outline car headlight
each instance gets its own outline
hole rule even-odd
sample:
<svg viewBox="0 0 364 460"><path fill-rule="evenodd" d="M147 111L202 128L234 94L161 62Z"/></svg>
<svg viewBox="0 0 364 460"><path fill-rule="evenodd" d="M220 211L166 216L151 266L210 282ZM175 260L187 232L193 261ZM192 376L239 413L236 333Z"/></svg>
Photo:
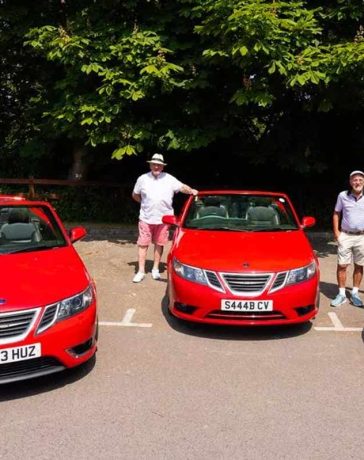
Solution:
<svg viewBox="0 0 364 460"><path fill-rule="evenodd" d="M93 291L90 285L86 290L79 294L60 301L58 305L57 320L61 320L67 318L80 312L86 309L93 301L94 296Z"/></svg>
<svg viewBox="0 0 364 460"><path fill-rule="evenodd" d="M286 285L299 283L308 280L314 276L316 272L316 264L317 263L313 262L312 263L304 267L292 270L289 272L286 283Z"/></svg>
<svg viewBox="0 0 364 460"><path fill-rule="evenodd" d="M205 274L203 270L198 268L183 264L176 259L174 259L173 262L173 266L176 273L183 278L196 283L203 284L207 285L207 280Z"/></svg>

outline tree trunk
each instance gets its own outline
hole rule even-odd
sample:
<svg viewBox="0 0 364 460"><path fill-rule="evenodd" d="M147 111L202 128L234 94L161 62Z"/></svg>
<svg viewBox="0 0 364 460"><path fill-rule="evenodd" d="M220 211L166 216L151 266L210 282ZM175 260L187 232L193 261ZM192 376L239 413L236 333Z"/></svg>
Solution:
<svg viewBox="0 0 364 460"><path fill-rule="evenodd" d="M87 170L85 158L87 151L86 147L82 145L76 144L73 150L73 161L69 171L68 179L73 180L86 180Z"/></svg>

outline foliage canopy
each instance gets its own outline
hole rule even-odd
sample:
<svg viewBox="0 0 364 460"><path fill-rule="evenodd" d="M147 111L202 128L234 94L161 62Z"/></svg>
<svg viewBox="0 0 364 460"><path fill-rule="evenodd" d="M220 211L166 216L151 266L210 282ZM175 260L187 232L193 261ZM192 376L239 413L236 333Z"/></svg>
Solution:
<svg viewBox="0 0 364 460"><path fill-rule="evenodd" d="M101 2L41 0L34 6L25 1L3 0L0 22L1 33L2 119L0 130L4 151L20 151L24 155L47 154L61 137L93 149L106 145L113 158L119 159L151 149L189 151L209 148L221 140L249 161L256 164L277 161L283 166L305 172L325 169L328 164L325 143L326 130L334 121L340 129L342 119L355 112L355 129L358 133L362 127L364 65L364 6L362 0L313 0L309 1L247 0L107 0Z"/></svg>

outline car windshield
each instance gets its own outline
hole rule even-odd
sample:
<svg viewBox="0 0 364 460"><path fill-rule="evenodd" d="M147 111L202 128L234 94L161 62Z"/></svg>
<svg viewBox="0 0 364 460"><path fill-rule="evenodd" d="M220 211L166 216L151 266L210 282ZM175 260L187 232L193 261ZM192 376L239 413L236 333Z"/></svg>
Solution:
<svg viewBox="0 0 364 460"><path fill-rule="evenodd" d="M0 254L37 251L58 247L67 245L62 232L51 211L47 206L0 206Z"/></svg>
<svg viewBox="0 0 364 460"><path fill-rule="evenodd" d="M289 204L284 196L274 195L232 194L217 194L215 195L201 195L195 197L187 211L183 226L186 228L206 230L220 230L245 232L260 231L276 231L274 232L294 230L298 228L296 220Z"/></svg>

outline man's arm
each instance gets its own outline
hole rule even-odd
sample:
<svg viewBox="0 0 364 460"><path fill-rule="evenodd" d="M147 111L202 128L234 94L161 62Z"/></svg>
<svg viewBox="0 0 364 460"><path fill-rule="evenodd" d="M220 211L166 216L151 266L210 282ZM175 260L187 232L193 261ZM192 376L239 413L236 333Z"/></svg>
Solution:
<svg viewBox="0 0 364 460"><path fill-rule="evenodd" d="M194 189L189 186L185 184L184 183L180 189L180 193L181 192L185 194L189 194L197 196L196 195L198 194L198 190Z"/></svg>
<svg viewBox="0 0 364 460"><path fill-rule="evenodd" d="M339 237L341 232L339 226L340 219L341 213L336 211L334 211L333 216L333 231L335 239L338 240Z"/></svg>
<svg viewBox="0 0 364 460"><path fill-rule="evenodd" d="M140 203L141 201L141 195L139 194L137 194L133 192L132 194L132 198L137 202Z"/></svg>

